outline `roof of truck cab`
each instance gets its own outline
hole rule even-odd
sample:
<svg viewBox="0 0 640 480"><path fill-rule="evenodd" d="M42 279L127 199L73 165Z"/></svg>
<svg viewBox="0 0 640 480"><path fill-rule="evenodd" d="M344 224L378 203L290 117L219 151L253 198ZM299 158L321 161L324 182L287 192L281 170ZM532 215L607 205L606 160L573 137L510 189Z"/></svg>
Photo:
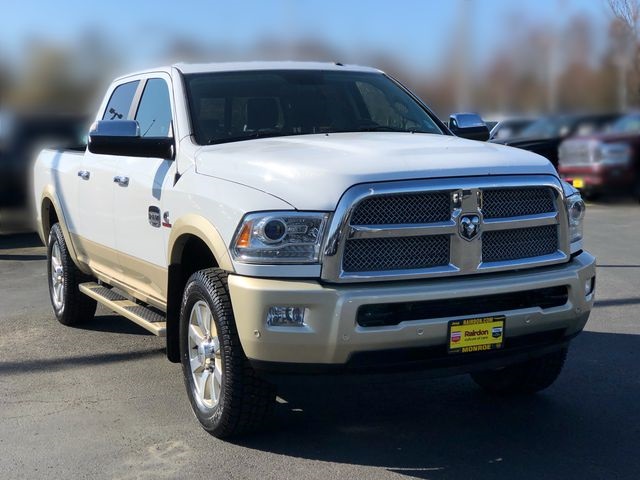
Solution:
<svg viewBox="0 0 640 480"><path fill-rule="evenodd" d="M198 73L241 71L270 70L322 70L345 71L375 72L380 74L380 70L374 68L354 65L347 65L339 63L319 62L281 61L257 61L253 62L235 62L194 64L178 63L173 66L185 74Z"/></svg>
<svg viewBox="0 0 640 480"><path fill-rule="evenodd" d="M192 63L179 63L169 66L157 67L129 73L117 77L113 82L119 82L135 76L144 75L161 72L168 73L174 68L185 74L223 72L251 71L270 70L319 70L368 72L373 73L383 73L379 69L363 66L326 62L277 61L250 61L246 62Z"/></svg>

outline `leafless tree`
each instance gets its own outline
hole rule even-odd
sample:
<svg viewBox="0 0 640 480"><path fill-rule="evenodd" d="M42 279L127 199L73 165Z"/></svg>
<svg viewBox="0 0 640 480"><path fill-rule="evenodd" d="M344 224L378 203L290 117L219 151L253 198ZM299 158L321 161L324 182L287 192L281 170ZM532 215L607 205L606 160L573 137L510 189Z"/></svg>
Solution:
<svg viewBox="0 0 640 480"><path fill-rule="evenodd" d="M624 109L628 106L627 89L628 75L631 66L633 73L632 83L634 96L636 97L640 96L640 83L638 80L640 76L640 64L638 56L638 26L640 18L640 0L607 0L610 8L617 21L622 28L622 35L623 39L622 44L616 55L616 61L618 69L618 101L620 109Z"/></svg>
<svg viewBox="0 0 640 480"><path fill-rule="evenodd" d="M640 17L640 0L608 0L609 7L616 18L618 18L629 30L634 36L634 38L637 38L638 24Z"/></svg>

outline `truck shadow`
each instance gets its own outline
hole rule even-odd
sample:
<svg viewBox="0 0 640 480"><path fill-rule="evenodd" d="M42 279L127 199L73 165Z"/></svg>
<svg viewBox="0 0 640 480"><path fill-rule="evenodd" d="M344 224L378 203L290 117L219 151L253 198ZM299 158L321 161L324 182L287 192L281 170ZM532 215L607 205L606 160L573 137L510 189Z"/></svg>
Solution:
<svg viewBox="0 0 640 480"><path fill-rule="evenodd" d="M20 234L12 234L0 235L0 250L18 249L38 247L42 247L43 246L41 241L37 234L33 233L22 233Z"/></svg>
<svg viewBox="0 0 640 480"><path fill-rule="evenodd" d="M69 356L61 358L41 358L36 360L26 361L16 361L0 362L0 376L21 375L27 373L42 374L43 370L49 373L59 371L92 366L99 367L103 366L109 363L120 363L134 361L149 357L159 357L164 354L164 348L159 349L155 349L121 352L106 353L91 355L87 355Z"/></svg>
<svg viewBox="0 0 640 480"><path fill-rule="evenodd" d="M102 313L99 310L95 317L90 320L78 325L74 325L73 328L90 331L116 333L130 335L154 336L153 334L138 325L127 319L114 313Z"/></svg>
<svg viewBox="0 0 640 480"><path fill-rule="evenodd" d="M270 430L239 442L243 446L279 454L314 460L379 467L418 479L483 478L636 478L640 468L640 458L636 455L640 437L640 415L636 406L640 393L640 363L630 362L640 347L640 336L585 332L574 341L565 370L557 383L545 392L526 398L500 398L485 394L466 377L429 380L417 374L403 375L392 379L352 378L299 380L292 377L290 385L281 385L280 394L287 403L278 404L274 425Z"/></svg>

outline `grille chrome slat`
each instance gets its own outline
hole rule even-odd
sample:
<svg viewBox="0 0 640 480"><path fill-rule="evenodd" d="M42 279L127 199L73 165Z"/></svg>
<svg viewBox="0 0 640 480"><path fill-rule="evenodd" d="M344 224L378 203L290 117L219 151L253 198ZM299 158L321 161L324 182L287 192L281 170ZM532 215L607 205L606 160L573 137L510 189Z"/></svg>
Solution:
<svg viewBox="0 0 640 480"><path fill-rule="evenodd" d="M322 277L325 281L354 282L425 278L501 271L549 265L566 261L569 257L567 216L562 203L562 187L555 176L482 177L405 181L358 185L347 191L339 204L330 227L324 250ZM464 239L461 230L462 219L473 215L480 216L480 234ZM401 211L404 203L408 206L406 212Z"/></svg>
<svg viewBox="0 0 640 480"><path fill-rule="evenodd" d="M398 237L430 236L433 235L454 234L457 230L456 222L450 221L418 225L410 225L406 224L398 225L382 225L360 226L351 226L348 239L373 238Z"/></svg>
<svg viewBox="0 0 640 480"><path fill-rule="evenodd" d="M530 215L519 217L512 217L493 219L485 219L483 225L482 230L485 232L497 230L514 229L535 227L549 225L556 225L558 222L558 216L557 212L551 212L537 215Z"/></svg>

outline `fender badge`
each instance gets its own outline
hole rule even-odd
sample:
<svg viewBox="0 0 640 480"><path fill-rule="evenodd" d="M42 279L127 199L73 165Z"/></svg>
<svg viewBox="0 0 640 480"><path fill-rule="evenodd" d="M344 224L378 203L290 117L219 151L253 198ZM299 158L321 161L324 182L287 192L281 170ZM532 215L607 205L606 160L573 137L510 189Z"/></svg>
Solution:
<svg viewBox="0 0 640 480"><path fill-rule="evenodd" d="M148 219L149 223L152 227L159 228L161 224L160 211L159 207L154 206L150 206L148 209Z"/></svg>
<svg viewBox="0 0 640 480"><path fill-rule="evenodd" d="M162 224L163 227L171 228L172 224L170 222L170 216L169 211L165 211L163 215L163 219Z"/></svg>

